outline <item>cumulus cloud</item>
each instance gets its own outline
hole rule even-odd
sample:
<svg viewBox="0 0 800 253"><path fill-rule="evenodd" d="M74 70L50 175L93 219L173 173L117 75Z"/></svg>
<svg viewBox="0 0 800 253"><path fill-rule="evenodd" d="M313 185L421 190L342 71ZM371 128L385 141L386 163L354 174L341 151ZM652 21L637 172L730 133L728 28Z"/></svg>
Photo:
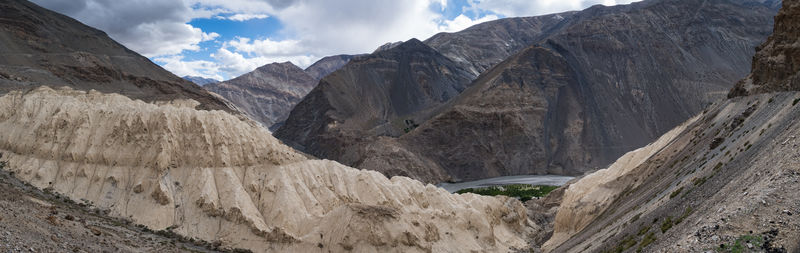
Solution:
<svg viewBox="0 0 800 253"><path fill-rule="evenodd" d="M532 16L576 10L580 10L598 4L602 4L607 6L611 6L621 4L626 4L641 0L473 0L473 7L479 9L493 12L502 15L511 17L516 16Z"/></svg>
<svg viewBox="0 0 800 253"><path fill-rule="evenodd" d="M301 67L308 66L321 57L337 54L352 54L370 52L386 42L407 40L411 38L425 39L439 32L455 32L476 24L496 19L500 17L527 16L582 9L595 4L611 5L629 3L636 0L468 0L462 11L477 15L459 15L452 19L444 19L442 12L456 4L444 0L268 0L32 0L45 7L63 13L106 32L113 38L133 50L150 58L178 75L193 75L223 79L219 76L234 77L267 63L289 61ZM277 35L269 34L256 38L220 38L219 34L206 32L187 23L196 18L213 18L240 21L270 18L276 18L283 26ZM212 61L198 61L184 59L183 52L209 50ZM216 40L212 48L200 48L200 42Z"/></svg>
<svg viewBox="0 0 800 253"><path fill-rule="evenodd" d="M167 56L154 58L153 61L160 64L167 69L179 76L197 76L219 80L224 79L219 73L219 65L215 62L199 60L189 61L184 60L182 56L175 55L173 56Z"/></svg>
<svg viewBox="0 0 800 253"><path fill-rule="evenodd" d="M180 1L144 0L121 1L113 0L33 0L38 4L50 9L60 12L77 19L82 22L103 30L113 38L135 51L149 57L170 54L176 54L186 50L198 50L198 43L210 38L215 35L205 33L200 29L187 24L189 14L192 10Z"/></svg>
<svg viewBox="0 0 800 253"><path fill-rule="evenodd" d="M478 19L474 20L462 14L451 20L445 20L441 26L440 24L439 30L445 32L453 32L460 31L474 25L494 20L498 19L498 16L494 15L488 15Z"/></svg>

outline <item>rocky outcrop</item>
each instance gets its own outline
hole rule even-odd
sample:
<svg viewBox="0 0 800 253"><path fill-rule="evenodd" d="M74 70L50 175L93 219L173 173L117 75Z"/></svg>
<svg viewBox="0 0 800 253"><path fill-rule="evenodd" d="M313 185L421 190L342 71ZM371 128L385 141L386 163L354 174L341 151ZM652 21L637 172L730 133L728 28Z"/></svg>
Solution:
<svg viewBox="0 0 800 253"><path fill-rule="evenodd" d="M798 39L800 35L800 3L796 1L783 1L783 7L775 18L775 27L773 33L764 44L762 44L753 59L752 72L748 77L736 84L729 94L729 97L744 96L768 92L787 91L800 91L800 43Z"/></svg>
<svg viewBox="0 0 800 253"><path fill-rule="evenodd" d="M289 62L283 63L274 63L262 66L251 72L230 80L204 86L204 88L226 98L255 120L261 123L266 127L270 127L279 122L285 120L292 108L309 92L316 86L316 80L300 68Z"/></svg>
<svg viewBox="0 0 800 253"><path fill-rule="evenodd" d="M305 72L317 81L320 80L329 74L339 69L349 62L352 58L358 57L365 56L363 55L337 55L333 56L328 56L321 59L305 69Z"/></svg>
<svg viewBox="0 0 800 253"><path fill-rule="evenodd" d="M281 144L263 128L220 111L199 111L192 108L198 102L182 101L159 105L136 101L119 95L61 89L55 90L44 87L28 92L14 91L0 98L0 149L7 166L17 177L41 188L50 188L75 200L85 200L115 216L123 217L155 229L167 229L188 237L221 242L224 246L250 249L256 251L298 251L307 252L372 251L438 252L493 251L505 252L515 248L524 248L531 229L524 207L516 200L504 197L485 197L472 194L454 195L432 185L425 185L405 177L386 178L378 172L356 170L328 160L310 160Z"/></svg>
<svg viewBox="0 0 800 253"><path fill-rule="evenodd" d="M0 70L0 94L13 90L26 89L42 85L59 86L68 86L76 89L87 90L93 89L101 91L118 93L136 99L147 101L169 101L177 99L192 99L198 101L201 109L235 111L222 99L213 95L194 84L176 76L156 65L146 58L137 54L112 40L103 32L87 26L69 17L47 10L25 0L11 0L0 3Z"/></svg>
<svg viewBox="0 0 800 253"><path fill-rule="evenodd" d="M198 76L183 76L182 78L186 80L190 81L198 85L203 86L209 84L218 83L219 81L215 79L210 78L206 78Z"/></svg>

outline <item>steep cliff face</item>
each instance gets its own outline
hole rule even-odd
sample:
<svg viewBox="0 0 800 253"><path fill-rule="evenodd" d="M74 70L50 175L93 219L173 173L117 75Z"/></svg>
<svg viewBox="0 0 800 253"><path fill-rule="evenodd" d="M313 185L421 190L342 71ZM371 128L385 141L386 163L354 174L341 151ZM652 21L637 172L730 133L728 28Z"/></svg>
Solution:
<svg viewBox="0 0 800 253"><path fill-rule="evenodd" d="M797 70L786 65L794 52L789 45L797 44L800 37L783 35L793 33L799 21L785 16L800 10L800 0L783 1L782 14L776 17L775 34L761 46L753 61L753 73L731 90L733 98L715 103L698 115L646 147L629 153L606 169L590 174L567 188L555 219L554 235L544 246L545 250L557 252L641 251L691 252L709 249L727 250L745 246L754 251L775 252L800 252L800 221L792 216L800 210L800 204L793 200L800 198L800 170L796 169L800 161L797 155L800 109L797 104L800 94L795 91Z"/></svg>
<svg viewBox="0 0 800 253"><path fill-rule="evenodd" d="M18 177L40 188L50 188L75 200L83 199L102 209L109 209L111 215L127 218L154 229L168 229L185 236L211 241L221 241L223 245L265 252L282 251L320 252L335 251L392 251L423 252L506 251L527 246L526 240L536 226L528 221L524 207L516 200L503 197L485 197L471 194L451 195L442 189L403 177L387 178L376 172L355 170L328 160L310 160L281 144L263 128L220 111L199 111L192 108L197 102L187 100L158 105L137 101L118 95L60 89L56 90L44 87L28 92L14 91L0 98L0 149L8 168Z"/></svg>
<svg viewBox="0 0 800 253"><path fill-rule="evenodd" d="M796 1L783 1L783 7L775 18L774 32L765 43L761 45L757 54L753 57L752 72L747 78L739 82L733 90L729 93L729 97L743 96L767 92L786 91L795 91L800 90L800 45L797 40L800 36L800 4Z"/></svg>
<svg viewBox="0 0 800 253"><path fill-rule="evenodd" d="M234 111L223 100L211 94L194 84L176 76L154 64L146 58L131 51L111 39L104 33L63 15L47 10L25 0L12 0L0 2L0 61L0 92L5 93L12 90L25 89L41 85L60 86L67 86L83 90L93 89L106 92L112 92L147 101L167 101L175 99L192 99L198 101L201 109Z"/></svg>
<svg viewBox="0 0 800 253"><path fill-rule="evenodd" d="M412 39L394 48L367 56L354 59L341 69L322 79L317 87L294 109L284 125L275 132L276 136L310 154L325 158L341 160L347 147L380 135L399 136L415 122L422 122L429 118L432 111L454 97L466 88L469 83L469 73L459 68L450 60L416 39Z"/></svg>
<svg viewBox="0 0 800 253"><path fill-rule="evenodd" d="M230 80L204 86L208 90L216 93L226 98L257 121L268 127L285 120L292 108L307 94L316 86L316 80L300 68L289 62L283 63L274 63L262 66L251 72Z"/></svg>

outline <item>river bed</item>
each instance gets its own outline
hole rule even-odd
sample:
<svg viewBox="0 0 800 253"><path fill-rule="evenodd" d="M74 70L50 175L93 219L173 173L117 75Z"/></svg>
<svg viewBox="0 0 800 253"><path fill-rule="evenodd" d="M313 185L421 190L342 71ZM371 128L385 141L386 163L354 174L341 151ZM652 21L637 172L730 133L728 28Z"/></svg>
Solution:
<svg viewBox="0 0 800 253"><path fill-rule="evenodd" d="M452 193L462 189L471 188L478 188L494 186L499 186L513 184L551 185L560 186L574 178L569 176L549 175L524 175L520 176L509 176L490 178L472 181L457 183L443 183L436 185Z"/></svg>

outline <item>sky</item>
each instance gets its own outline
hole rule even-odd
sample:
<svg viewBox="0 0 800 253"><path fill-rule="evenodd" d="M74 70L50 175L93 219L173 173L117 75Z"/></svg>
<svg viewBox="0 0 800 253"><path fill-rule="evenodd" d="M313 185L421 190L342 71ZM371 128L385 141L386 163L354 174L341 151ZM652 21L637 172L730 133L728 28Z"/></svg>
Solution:
<svg viewBox="0 0 800 253"><path fill-rule="evenodd" d="M233 78L269 63L290 61L303 69L323 57L331 55L368 53L388 42L405 41L412 38L423 40L437 33L460 31L472 25L505 17L533 16L582 9L598 4L607 5L626 4L638 0L31 0L44 7L59 12L106 32L112 38L179 76L189 75L224 80Z"/></svg>

